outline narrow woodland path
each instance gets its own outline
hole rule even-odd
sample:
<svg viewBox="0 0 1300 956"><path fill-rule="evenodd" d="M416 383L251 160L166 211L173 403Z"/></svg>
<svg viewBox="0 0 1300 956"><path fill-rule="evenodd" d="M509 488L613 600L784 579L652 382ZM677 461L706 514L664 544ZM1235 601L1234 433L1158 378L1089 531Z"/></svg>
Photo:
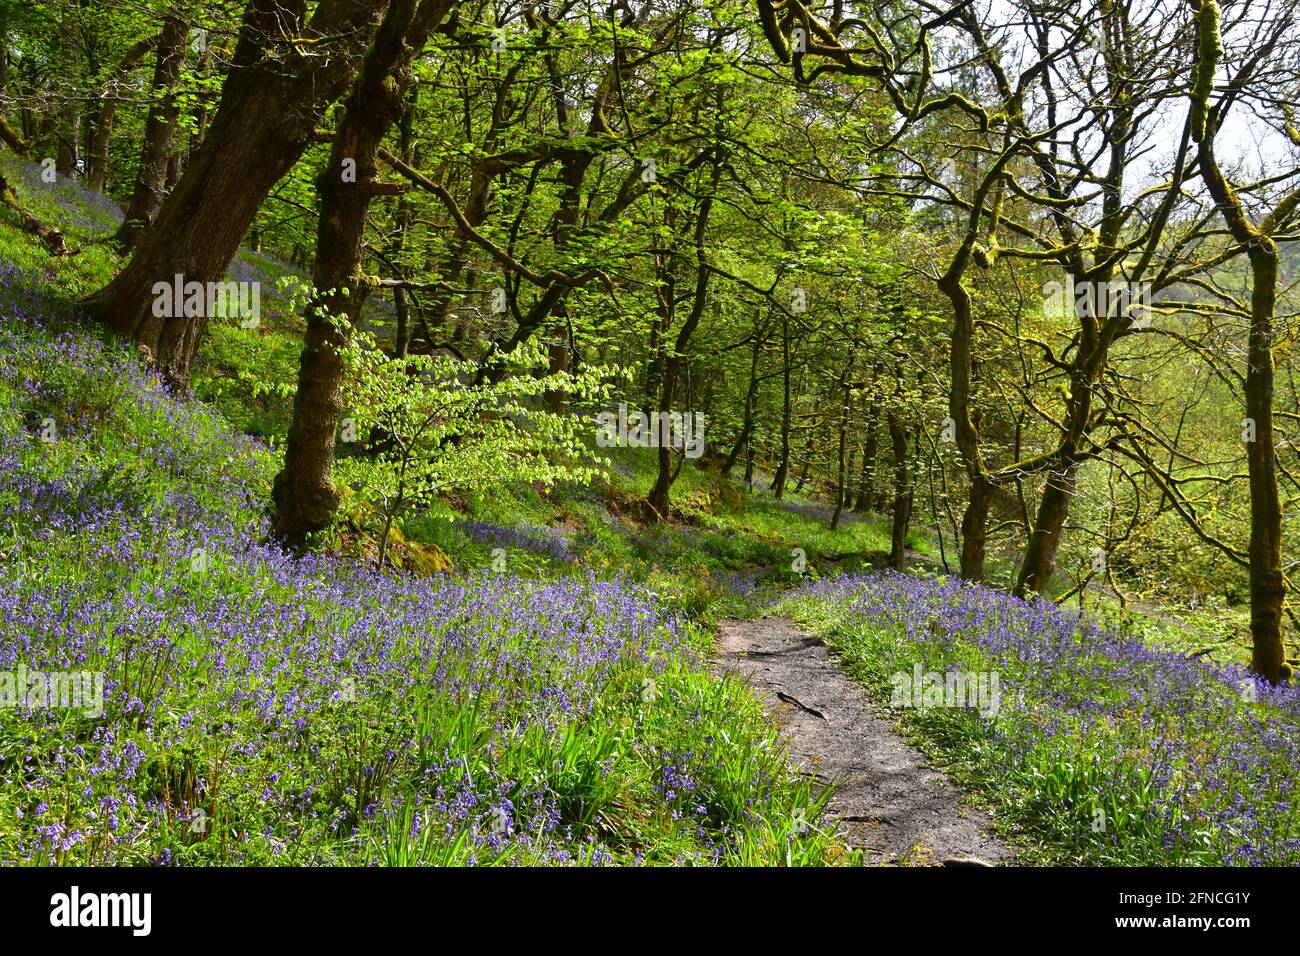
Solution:
<svg viewBox="0 0 1300 956"><path fill-rule="evenodd" d="M721 623L714 663L721 671L736 671L746 677L785 732L796 768L823 783L838 779L840 785L828 806L850 846L864 850L872 863L899 862L910 853L909 861L960 864L978 860L991 864L1013 862L1013 852L989 833L987 816L962 804L960 792L897 732L879 708L843 672L825 644L785 618L764 618L752 621L730 620Z"/></svg>

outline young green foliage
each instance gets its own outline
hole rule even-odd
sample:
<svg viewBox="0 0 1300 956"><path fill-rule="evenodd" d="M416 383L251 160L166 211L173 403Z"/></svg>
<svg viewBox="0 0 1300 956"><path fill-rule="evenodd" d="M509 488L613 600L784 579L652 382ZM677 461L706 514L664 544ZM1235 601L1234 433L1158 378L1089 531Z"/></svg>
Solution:
<svg viewBox="0 0 1300 956"><path fill-rule="evenodd" d="M506 355L499 379L474 384L477 363L448 356L416 355L395 359L378 350L369 336L359 332L342 351L347 368L343 403L354 411L344 428L369 439L369 454L340 461L341 478L377 507L383 522L379 559L382 566L393 521L409 510L428 506L440 492L451 489L481 490L521 481L551 486L560 480L586 481L603 473L609 462L592 454L583 438L591 423L585 417L548 412L540 401L546 392L564 392L572 402L587 403L606 398L615 369L602 366L584 367L581 371L548 373L542 348L527 342Z"/></svg>

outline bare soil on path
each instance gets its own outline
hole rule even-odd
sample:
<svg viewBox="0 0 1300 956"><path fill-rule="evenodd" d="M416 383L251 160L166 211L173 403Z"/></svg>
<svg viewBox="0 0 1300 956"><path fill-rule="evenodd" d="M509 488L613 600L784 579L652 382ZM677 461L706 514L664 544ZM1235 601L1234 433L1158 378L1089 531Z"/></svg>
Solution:
<svg viewBox="0 0 1300 956"><path fill-rule="evenodd" d="M827 808L849 846L863 850L872 863L1013 864L1014 852L989 832L989 816L964 804L961 792L912 745L903 738L883 712L844 672L826 645L783 617L753 620L727 620L721 624L714 659L717 670L738 672L748 680L786 735L795 768L822 784L839 782Z"/></svg>

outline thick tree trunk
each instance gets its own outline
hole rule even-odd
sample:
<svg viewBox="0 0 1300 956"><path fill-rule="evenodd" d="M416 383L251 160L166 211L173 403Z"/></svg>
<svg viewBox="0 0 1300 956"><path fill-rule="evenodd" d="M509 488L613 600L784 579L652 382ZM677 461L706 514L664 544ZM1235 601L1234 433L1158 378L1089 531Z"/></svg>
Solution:
<svg viewBox="0 0 1300 956"><path fill-rule="evenodd" d="M1272 351L1272 327L1278 271L1278 251L1272 239L1263 238L1251 251L1252 279L1252 320L1248 338L1246 390L1246 417L1255 423L1255 440L1247 443L1247 459L1250 488L1251 524L1249 547L1251 608L1252 669L1274 683L1289 680L1290 668L1285 661L1282 618L1286 589L1282 563L1282 508L1279 494L1273 421L1274 363Z"/></svg>
<svg viewBox="0 0 1300 956"><path fill-rule="evenodd" d="M1099 376L1109 348L1109 335L1099 335L1099 319L1109 320L1113 317L1088 314L1083 317L1081 336L1071 377L1070 393L1066 404L1062 435L1056 453L1056 464L1048 472L1034 525L1028 541L1015 586L1015 595L1023 597L1029 593L1045 594L1055 570L1056 559L1072 500L1076 491L1078 470L1081 464L1079 452L1090 428L1092 413L1092 390L1095 379ZM1099 281L1110 282L1107 274Z"/></svg>
<svg viewBox="0 0 1300 956"><path fill-rule="evenodd" d="M86 186L90 191L102 193L106 187L109 169L111 140L117 105L116 98L105 95L95 115L90 151L87 162L87 171Z"/></svg>
<svg viewBox="0 0 1300 956"><path fill-rule="evenodd" d="M949 412L955 424L956 440L970 483L970 496L962 523L961 576L969 581L983 581L986 550L987 524L993 489L988 477L980 449L979 434L972 419L971 400L974 324L971 298L961 281L962 262L954 259L954 264L939 282L939 287L948 297L953 307L954 320L951 334Z"/></svg>
<svg viewBox="0 0 1300 956"><path fill-rule="evenodd" d="M138 168L131 199L115 238L123 249L133 249L144 232L154 221L166 193L168 167L173 139L179 115L174 93L184 60L188 28L186 20L174 13L165 18L158 42L152 92L155 99L148 112Z"/></svg>
<svg viewBox="0 0 1300 956"><path fill-rule="evenodd" d="M1252 271L1251 318L1247 344L1245 392L1246 428L1253 424L1254 433L1246 448L1250 492L1251 524L1248 552L1251 599L1252 669L1271 683L1288 682L1293 672L1286 660L1282 623L1286 586L1282 565L1282 510L1278 485L1274 427L1273 396L1274 385L1273 324L1277 293L1279 252L1271 233L1285 207L1300 203L1300 191L1291 193L1257 226L1222 172L1215 151L1218 119L1210 109L1222 52L1218 5L1210 0L1202 0L1197 9L1197 59L1192 85L1190 122L1202 178L1238 246L1247 251Z"/></svg>
<svg viewBox="0 0 1300 956"><path fill-rule="evenodd" d="M206 327L208 316L174 317L154 315L154 284L180 274L188 281L222 281L248 227L272 186L284 175L313 139L316 124L330 104L346 89L388 0L320 0L308 25L305 21L306 0L250 0L220 105L207 138L160 209L153 226L143 235L129 264L109 284L83 302L84 309L119 335L147 348L171 388L187 390L193 361ZM330 38L329 53L304 53L313 37ZM277 39L267 50L268 37Z"/></svg>
<svg viewBox="0 0 1300 956"><path fill-rule="evenodd" d="M21 157L27 158L30 152L30 148L22 136L4 117L0 115L0 139Z"/></svg>
<svg viewBox="0 0 1300 956"><path fill-rule="evenodd" d="M978 582L983 581L987 542L987 526L993 490L993 485L982 479L976 479L970 487L967 506L963 515L961 530L960 574L968 581Z"/></svg>
<svg viewBox="0 0 1300 956"><path fill-rule="evenodd" d="M1016 595L1023 597L1030 593L1045 594L1055 569L1056 558L1077 481L1078 465L1071 461L1064 469L1051 471L1046 480L1033 528L1018 575L1015 591Z"/></svg>
<svg viewBox="0 0 1300 956"><path fill-rule="evenodd" d="M547 374L552 375L570 371L571 365L571 353L568 343L552 341L547 344L548 367ZM563 389L549 389L544 392L543 399L548 411L555 414L564 414L567 408L567 395ZM562 304L561 308L568 308ZM557 328L557 335L561 331Z"/></svg>
<svg viewBox="0 0 1300 956"><path fill-rule="evenodd" d="M416 0L393 0L347 99L332 145L329 163L316 180L320 202L314 287L326 291L311 303L291 427L287 438L284 467L274 482L274 536L295 546L304 545L308 536L328 526L337 511L338 494L332 480L335 443L342 410L341 392L343 369L340 350L347 342L348 330L358 319L367 289L361 279L362 243L369 204L374 195L387 190L378 182L377 159L381 140L403 113L405 96L404 70L423 47L429 31L451 5L447 0L426 0L416 9ZM332 320L344 317L345 327Z"/></svg>
<svg viewBox="0 0 1300 956"><path fill-rule="evenodd" d="M26 230L32 233L42 240L51 255L58 256L69 255L77 251L67 248L63 232L45 223L24 207L5 177L0 173L0 202L15 211Z"/></svg>

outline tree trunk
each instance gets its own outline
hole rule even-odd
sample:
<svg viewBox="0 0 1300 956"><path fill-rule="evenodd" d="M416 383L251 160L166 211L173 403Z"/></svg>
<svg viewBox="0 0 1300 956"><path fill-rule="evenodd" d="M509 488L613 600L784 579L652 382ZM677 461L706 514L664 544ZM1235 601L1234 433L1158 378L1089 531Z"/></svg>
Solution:
<svg viewBox="0 0 1300 956"><path fill-rule="evenodd" d="M301 360L293 418L287 440L284 466L273 486L274 512L273 535L296 547L305 544L308 536L328 526L337 510L339 496L331 478L336 436L342 409L341 393L343 368L340 352L361 311L367 289L361 277L362 245L368 207L373 196L385 190L378 181L377 161L380 142L404 110L406 68L423 47L429 32L451 5L449 0L424 0L416 10L416 0L393 0L346 100L327 166L316 179L320 203L314 287L323 293L309 306L307 330ZM346 329L332 320L346 317Z"/></svg>
<svg viewBox="0 0 1300 956"><path fill-rule="evenodd" d="M720 180L722 156L719 151L715 151L709 190L702 198L694 230L694 241L697 263L694 292L691 309L674 342L672 352L666 356L663 365L663 377L658 411L663 414L670 414L673 406L680 368L685 359L687 346L704 312L711 273L708 266L705 239L714 197ZM658 453L658 474L646 501L652 515L661 520L669 514L669 492L675 476L672 466L671 450L666 441L661 441Z"/></svg>
<svg viewBox="0 0 1300 956"><path fill-rule="evenodd" d="M1050 471L1045 485L1033 528L1018 575L1015 591L1017 596L1023 597L1030 593L1045 594L1055 569L1056 557L1077 481L1078 465L1072 462L1063 469Z"/></svg>
<svg viewBox="0 0 1300 956"><path fill-rule="evenodd" d="M771 485L777 502L783 498L788 477L791 452L790 434L791 430L792 408L790 355L790 340L788 328L788 318L783 309L782 316L782 381L783 387L780 460Z"/></svg>
<svg viewBox="0 0 1300 956"><path fill-rule="evenodd" d="M0 173L0 202L14 210L21 220L25 229L40 238L51 255L56 256L70 255L77 250L68 249L63 232L45 223L24 207L4 175Z"/></svg>
<svg viewBox="0 0 1300 956"><path fill-rule="evenodd" d="M551 375L570 371L571 365L571 353L567 342L552 342L547 343L548 368L546 374ZM543 399L547 410L555 414L564 414L567 407L567 395L563 389L548 389L544 392ZM562 304L559 309L567 309L567 306Z"/></svg>
<svg viewBox="0 0 1300 956"><path fill-rule="evenodd" d="M1092 388L1103 367L1109 347L1110 336L1098 334L1100 316L1089 313L1085 314L1071 378L1070 393L1066 405L1062 436L1056 454L1056 465L1048 472L1035 521L1018 574L1015 595L1022 597L1031 592L1045 594L1055 569L1056 559L1072 499L1076 491L1078 469L1081 464L1079 451L1088 433L1092 416ZM1110 276L1106 273L1099 281L1109 282ZM1106 315L1107 322L1114 317Z"/></svg>
<svg viewBox="0 0 1300 956"><path fill-rule="evenodd" d="M964 579L975 582L983 581L987 541L987 526L993 490L993 485L982 479L976 479L970 486L967 506L963 515L961 530L960 574Z"/></svg>
<svg viewBox="0 0 1300 956"><path fill-rule="evenodd" d="M123 56L100 94L100 105L95 115L87 165L86 186L93 191L102 193L107 184L109 170L111 141L117 107L119 100L116 94L117 87L122 83L146 53L156 47L160 37L156 35L137 42Z"/></svg>
<svg viewBox="0 0 1300 956"><path fill-rule="evenodd" d="M955 424L956 440L970 483L970 496L962 524L961 573L963 578L976 582L983 581L986 550L987 524L993 488L988 478L980 449L978 432L972 419L970 404L974 327L971 297L960 280L965 261L958 258L937 284L948 297L953 307L954 319L951 337L949 412Z"/></svg>
<svg viewBox="0 0 1300 956"><path fill-rule="evenodd" d="M184 60L188 28L187 20L174 13L166 16L158 42L152 92L155 99L147 114L144 139L132 195L122 223L114 238L124 250L133 249L146 229L153 223L165 197L171 148L179 114L175 98L175 90Z"/></svg>
<svg viewBox="0 0 1300 956"><path fill-rule="evenodd" d="M853 509L858 512L870 511L875 505L877 496L875 481L876 462L879 452L879 421L881 409L879 401L873 401L868 408L867 433L863 448L863 456L856 503Z"/></svg>
<svg viewBox="0 0 1300 956"><path fill-rule="evenodd" d="M750 373L744 403L742 428L731 450L725 460L721 470L722 476L729 476L742 450L750 441L754 428L755 411L759 381L758 377L759 363L762 343L756 327L753 336Z"/></svg>
<svg viewBox="0 0 1300 956"><path fill-rule="evenodd" d="M394 290L394 304L396 316L396 323L394 347L394 357L398 359L406 358L409 352L411 332L411 313L407 295L405 289L397 286Z"/></svg>
<svg viewBox="0 0 1300 956"><path fill-rule="evenodd" d="M154 285L179 273L192 282L222 281L248 227L272 186L287 172L313 138L317 121L347 86L388 0L320 0L309 23L305 23L306 0L250 0L219 109L208 135L138 245L129 264L110 283L83 302L84 309L119 335L147 349L167 382L174 390L187 390L193 361L209 317L161 317L153 315ZM299 40L330 36L329 55L303 54ZM267 37L278 38L268 51Z"/></svg>
<svg viewBox="0 0 1300 956"><path fill-rule="evenodd" d="M1251 312L1246 361L1245 397L1246 425L1254 424L1253 440L1248 440L1246 450L1250 492L1251 524L1248 552L1251 598L1252 670L1272 683L1288 682L1293 672L1286 660L1282 623L1286 586L1282 565L1282 512L1278 484L1274 428L1273 397L1275 369L1273 351L1273 322L1277 292L1279 253L1271 232L1287 207L1300 203L1300 190L1293 191L1256 225L1221 170L1214 152L1219 119L1210 108L1222 53L1218 5L1210 0L1202 0L1197 10L1197 61L1190 92L1192 134L1198 148L1198 161L1203 181L1219 209L1235 242L1248 253L1252 276ZM1282 33L1276 33L1271 42L1277 42Z"/></svg>
<svg viewBox="0 0 1300 956"><path fill-rule="evenodd" d="M0 140L10 147L19 156L25 158L29 156L30 148L19 132L0 114Z"/></svg>
<svg viewBox="0 0 1300 956"><path fill-rule="evenodd" d="M897 413L891 411L888 415L888 424L895 463L895 479L893 517L891 536L890 566L896 570L903 570L906 556L906 544L914 497L909 459L908 441L901 418Z"/></svg>
<svg viewBox="0 0 1300 956"><path fill-rule="evenodd" d="M1251 528L1249 544L1252 642L1252 669L1272 682L1284 682L1290 678L1290 667L1285 662L1282 618L1286 589L1282 563L1282 509L1279 493L1273 423L1274 363L1272 349L1272 322L1275 305L1278 265L1277 245L1268 237L1251 249L1252 279L1252 319L1248 339L1246 387L1246 417L1255 423L1255 440L1246 444L1251 506Z"/></svg>

